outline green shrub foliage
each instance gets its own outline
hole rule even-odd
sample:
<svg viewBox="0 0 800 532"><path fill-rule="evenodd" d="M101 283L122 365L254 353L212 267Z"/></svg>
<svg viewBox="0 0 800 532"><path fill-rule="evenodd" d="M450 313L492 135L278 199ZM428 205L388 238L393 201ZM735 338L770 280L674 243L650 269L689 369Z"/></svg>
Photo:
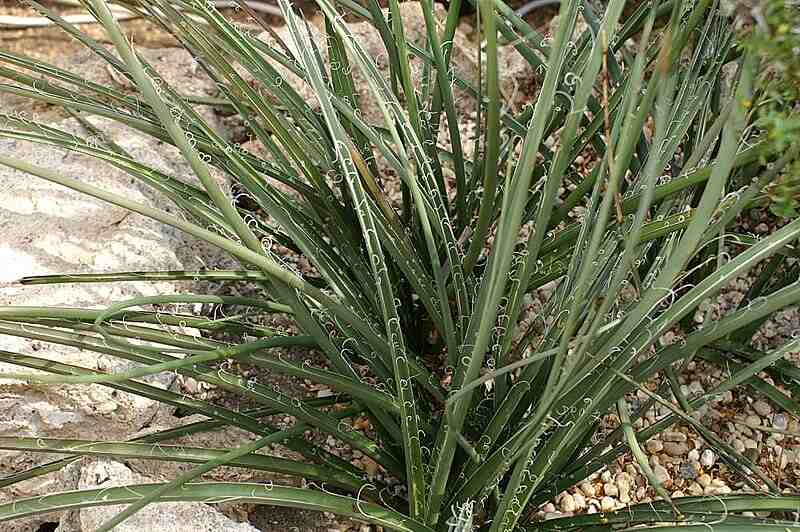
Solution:
<svg viewBox="0 0 800 532"><path fill-rule="evenodd" d="M19 373L0 375L37 384L100 384L156 399L209 420L127 442L0 437L2 448L67 455L1 481L3 487L56 470L83 456L101 455L195 463L194 468L167 483L46 495L0 505L0 520L89 505L128 504L103 530L108 530L147 504L165 501L239 501L326 511L401 531L609 530L629 526L784 527L800 501L782 491L760 466L727 446L696 415L728 390L749 385L795 415L797 402L771 383L798 389L798 372L783 356L799 347L797 337L772 350L759 351L749 343L753 333L770 315L800 300L797 253L800 221L786 200L777 209L790 220L758 240L737 230L737 216L796 192L797 119L786 101L796 101L796 27L781 21L781 2L769 2L771 31L742 44L743 28L726 6L709 0L583 2L564 0L550 35L541 35L500 0L479 0L473 15L480 38L480 75L473 79L451 67L451 46L464 4L453 0L440 21L430 0L421 0L427 42L409 42L402 7L393 0L383 10L375 0L316 0L327 38L319 39L288 0L280 0L286 39L262 38L200 0L145 0L124 5L174 36L219 88L212 99L185 97L138 54L104 0L80 0L102 25L116 53L40 5L30 3L108 63L134 90L98 85L51 65L0 49L0 90L63 108L81 118L104 117L178 148L193 172L190 179L149 167L90 130L82 137L13 113L3 114L0 136L73 151L117 167L175 204L170 212L134 202L58 172L0 153L0 163L158 220L226 252L241 265L233 271L99 273L25 278L23 284L193 279L256 286L254 297L181 293L119 301L104 309L0 307L0 332L74 347L136 363L130 371L109 374L11 352L0 352L0 362L19 365ZM677 422L689 425L757 495L671 500L640 449L644 441ZM536 522L536 508L631 451L661 501L621 512ZM170 371L217 387L255 405L242 411L144 384L143 376ZM539 89L520 112L507 105L498 58L501 47L511 47L528 62ZM309 487L204 481L201 475L224 464L306 478ZM177 436L235 426L258 437L235 449L192 449L168 444ZM204 119L199 107L212 105L239 116L261 152L234 145ZM734 279L748 275L753 286L737 307L698 323L690 318ZM725 368L724 376L700 396L684 397L676 375L693 360ZM270 373L290 375L329 387L337 393L329 399L294 399L270 383ZM162 314L151 305L225 304L238 318ZM385 70L350 28L353 21L372 23L385 46ZM375 468L340 459L310 434L329 436L364 455ZM314 363L297 363L281 354L301 347L320 354ZM312 266L300 272L273 252L275 244ZM305 457L299 462L269 455L272 444L285 445ZM290 333L265 326L270 313L290 317ZM637 423L656 404L666 412L654 424ZM297 420L286 430L272 424L269 415L277 413ZM795 83L763 84L767 71ZM201 340L182 334L180 325L203 331ZM773 512L771 518L744 517L741 512Z"/></svg>

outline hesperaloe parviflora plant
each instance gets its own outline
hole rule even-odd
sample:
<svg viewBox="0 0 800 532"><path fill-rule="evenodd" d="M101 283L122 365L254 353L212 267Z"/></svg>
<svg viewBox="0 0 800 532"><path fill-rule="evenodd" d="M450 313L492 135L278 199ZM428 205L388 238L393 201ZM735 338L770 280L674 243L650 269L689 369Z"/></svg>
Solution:
<svg viewBox="0 0 800 532"><path fill-rule="evenodd" d="M166 83L129 42L105 0L80 0L102 25L117 54L35 2L30 3L128 79L134 93L89 82L65 70L0 49L0 90L63 108L82 117L103 117L175 146L193 171L191 180L143 165L116 144L97 142L9 112L3 115L0 136L52 146L99 159L127 173L175 204L180 216L86 184L76 177L1 154L0 163L167 224L230 254L242 266L237 270L97 273L25 278L23 284L194 279L257 285L256 298L182 293L130 299L99 309L9 306L0 308L0 333L66 345L136 363L133 370L108 374L13 352L0 352L0 361L30 369L0 376L38 384L99 384L173 405L209 419L127 442L0 437L0 448L67 455L0 481L4 487L58 470L81 457L97 455L194 463L196 467L166 483L49 494L0 505L0 520L93 505L129 505L100 529L109 530L146 505L166 501L234 501L321 510L401 531L607 529L623 526L756 526L742 512L790 512L800 505L751 460L735 451L697 419L695 412L735 387L749 385L795 415L797 403L763 377L763 373L797 391L798 371L782 359L799 345L796 339L768 353L750 346L752 333L776 311L800 301L797 253L800 220L791 221L759 240L737 232L737 215L768 200L765 189L797 156L797 144L779 151L753 125L763 59L739 46L732 19L712 0L609 1L603 10L583 0L563 0L551 35L540 35L501 0L479 0L474 7L480 41L479 81L452 69L450 48L465 5L452 0L442 22L430 0L420 2L427 38L424 46L406 40L402 6L393 0L383 10L375 0L316 0L326 38L320 42L288 0L279 0L287 41L263 39L233 23L209 3L193 0L147 0L123 4L173 35L218 87L218 97L199 102ZM724 498L672 499L641 451L644 441L678 422L689 424L754 493ZM629 450L661 501L618 512L537 522L536 508L614 461ZM539 78L539 92L521 112L506 104L498 58L500 46L513 46ZM170 371L217 387L258 405L243 411L148 385L141 378ZM753 287L738 307L699 326L685 319L737 277L755 275ZM223 464L305 478L314 489L239 482L204 482L202 475ZM255 434L252 443L225 450L169 446L174 438L229 426ZM200 105L218 105L239 115L261 152L232 145L198 111ZM701 396L685 397L676 375L694 360L726 368L723 378ZM330 400L297 400L269 384L269 371L323 384L338 393ZM215 303L246 309L241 319L158 314L151 305ZM382 69L350 29L351 19L371 23L382 37L389 69ZM378 476L323 449L313 434L331 436L378 464ZM313 269L300 273L273 254L273 242L305 258ZM312 349L323 357L318 365L296 363L281 355L287 349ZM296 334L263 327L265 314L290 315ZM287 446L305 457L297 461L268 455L272 445ZM379 119L366 120L357 88L364 87ZM381 183L391 175L400 180L401 197L390 197ZM315 95L308 101L282 76L289 72ZM295 426L281 430L268 420L274 414L294 417ZM652 424L636 423L656 404L666 412ZM466 150L464 122L474 121L474 149ZM549 294L534 313L529 302L543 286ZM666 346L658 339L680 327L680 342ZM219 174L250 201L234 201ZM261 378L245 378L236 367L259 367ZM184 325L201 331L201 337L185 334ZM606 431L599 419L619 421Z"/></svg>

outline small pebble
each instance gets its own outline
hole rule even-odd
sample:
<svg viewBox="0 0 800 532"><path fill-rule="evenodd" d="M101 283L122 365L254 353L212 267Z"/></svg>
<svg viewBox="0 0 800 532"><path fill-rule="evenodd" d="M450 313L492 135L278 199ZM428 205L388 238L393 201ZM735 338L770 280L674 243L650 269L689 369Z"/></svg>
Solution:
<svg viewBox="0 0 800 532"><path fill-rule="evenodd" d="M653 469L656 478L660 483L664 484L671 483L671 477L667 469L660 465L656 465Z"/></svg>
<svg viewBox="0 0 800 532"><path fill-rule="evenodd" d="M769 416L772 412L772 408L770 404L764 401L760 400L755 402L754 402L752 406L756 413L761 417L765 417Z"/></svg>
<svg viewBox="0 0 800 532"><path fill-rule="evenodd" d="M685 480L692 480L696 479L700 475L701 469L699 463L695 461L690 462L685 462L680 465L679 470L680 477Z"/></svg>
<svg viewBox="0 0 800 532"><path fill-rule="evenodd" d="M743 453L746 449L745 445L743 441L737 438L733 440L732 445L737 452L739 453Z"/></svg>
<svg viewBox="0 0 800 532"><path fill-rule="evenodd" d="M559 504L559 507L562 512L575 512L578 508L578 507L574 498L571 494L568 493L561 497Z"/></svg>
<svg viewBox="0 0 800 532"><path fill-rule="evenodd" d="M779 467L781 470L785 469L788 465L790 463L791 459L790 455L785 450L781 450L784 451L779 453L780 457L779 462Z"/></svg>
<svg viewBox="0 0 800 532"><path fill-rule="evenodd" d="M772 420L772 426L779 430L787 430L788 424L787 416L779 413L774 416Z"/></svg>
<svg viewBox="0 0 800 532"><path fill-rule="evenodd" d="M693 496L697 496L702 495L704 491L702 486L700 485L696 482L692 482L687 488L687 492L691 495Z"/></svg>
<svg viewBox="0 0 800 532"><path fill-rule="evenodd" d="M722 486L711 486L705 489L704 492L705 495L723 495L730 494L732 491L730 487L724 485Z"/></svg>
<svg viewBox="0 0 800 532"><path fill-rule="evenodd" d="M613 510L616 506L616 502L612 497L604 496L600 501L601 506L601 510L605 513Z"/></svg>
<svg viewBox="0 0 800 532"><path fill-rule="evenodd" d="M698 462L700 458L700 454L698 450L696 448L691 450L690 450L687 456L687 458L691 461Z"/></svg>
<svg viewBox="0 0 800 532"><path fill-rule="evenodd" d="M663 433L662 438L664 441L671 442L686 442L687 438L686 434L679 432L668 431Z"/></svg>
<svg viewBox="0 0 800 532"><path fill-rule="evenodd" d="M200 387L197 381L190 377L185 377L182 383L183 387L187 392L191 394L195 394L200 391Z"/></svg>
<svg viewBox="0 0 800 532"><path fill-rule="evenodd" d="M680 457L686 455L689 451L687 443L681 443L670 441L664 443L664 450L669 456L674 457Z"/></svg>
<svg viewBox="0 0 800 532"><path fill-rule="evenodd" d="M361 460L361 463L365 471L369 477L374 477L378 470L378 465L375 461L368 457L364 456Z"/></svg>
<svg viewBox="0 0 800 532"><path fill-rule="evenodd" d="M544 505L541 510L546 513L552 513L556 511L556 509L555 505L551 502Z"/></svg>
<svg viewBox="0 0 800 532"><path fill-rule="evenodd" d="M605 483L603 489L604 495L611 497L617 497L619 494L619 490L617 486L613 483Z"/></svg>
<svg viewBox="0 0 800 532"><path fill-rule="evenodd" d="M619 497L621 502L626 503L630 502L630 498L631 482L629 475L625 473L621 473L616 476L616 484L619 491Z"/></svg>
<svg viewBox="0 0 800 532"><path fill-rule="evenodd" d="M690 383L689 387L689 391L691 396L695 396L702 395L705 391L702 385L699 380L695 380Z"/></svg>
<svg viewBox="0 0 800 532"><path fill-rule="evenodd" d="M700 463L703 467L708 468L712 467L716 461L716 456L714 452L710 449L705 449L702 453L700 457Z"/></svg>
<svg viewBox="0 0 800 532"><path fill-rule="evenodd" d="M748 438L746 438L745 440L744 438L744 443L745 449L756 449L758 446L756 441L752 439Z"/></svg>
<svg viewBox="0 0 800 532"><path fill-rule="evenodd" d="M663 449L663 443L659 440L649 439L645 445L647 451L651 454L655 454L661 452Z"/></svg>
<svg viewBox="0 0 800 532"><path fill-rule="evenodd" d="M704 473L697 478L697 482L701 487L705 488L711 485L712 481L712 479L710 475L706 473Z"/></svg>
<svg viewBox="0 0 800 532"><path fill-rule="evenodd" d="M594 498L596 495L596 489L592 484L588 482L583 482L579 487L580 491L588 498Z"/></svg>
<svg viewBox="0 0 800 532"><path fill-rule="evenodd" d="M667 454L662 454L660 455L659 456L659 462L663 465L667 466L674 463L678 463L681 461L679 457L673 457Z"/></svg>
<svg viewBox="0 0 800 532"><path fill-rule="evenodd" d="M582 510L587 507L587 502L585 498L580 491L576 491L572 496L574 502L577 510Z"/></svg>
<svg viewBox="0 0 800 532"><path fill-rule="evenodd" d="M676 342L676 337L675 333L671 331L668 331L662 335L659 340L662 346L669 346Z"/></svg>
<svg viewBox="0 0 800 532"><path fill-rule="evenodd" d="M750 427L759 427L761 424L761 420L758 416L752 415L748 415L745 419L745 424Z"/></svg>
<svg viewBox="0 0 800 532"><path fill-rule="evenodd" d="M729 390L725 392L720 396L720 402L723 403L728 403L733 402L734 399L733 394L731 390Z"/></svg>

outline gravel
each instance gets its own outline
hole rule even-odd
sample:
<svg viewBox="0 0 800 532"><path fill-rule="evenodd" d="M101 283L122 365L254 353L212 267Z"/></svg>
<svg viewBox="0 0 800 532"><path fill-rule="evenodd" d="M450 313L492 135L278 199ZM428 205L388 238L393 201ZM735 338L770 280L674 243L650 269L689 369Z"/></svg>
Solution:
<svg viewBox="0 0 800 532"><path fill-rule="evenodd" d="M645 447L648 453L653 454L660 453L664 448L663 443L659 440L655 439L651 439L646 442Z"/></svg>
<svg viewBox="0 0 800 532"><path fill-rule="evenodd" d="M584 482L579 487L584 496L588 498L594 498L597 494L596 488L592 484L588 482Z"/></svg>
<svg viewBox="0 0 800 532"><path fill-rule="evenodd" d="M714 452L710 449L705 449L702 453L700 457L700 464L705 468L712 468L716 461L716 456Z"/></svg>
<svg viewBox="0 0 800 532"><path fill-rule="evenodd" d="M686 442L688 438L685 433L679 432L673 432L667 431L663 433L662 438L666 442L677 442L679 443Z"/></svg>
<svg viewBox="0 0 800 532"><path fill-rule="evenodd" d="M657 480L665 485L671 483L671 476L668 470L663 466L659 464L653 467L653 471Z"/></svg>
<svg viewBox="0 0 800 532"><path fill-rule="evenodd" d="M562 512L574 512L579 508L575 500L573 495L568 493L563 495L559 503L559 507Z"/></svg>
<svg viewBox="0 0 800 532"><path fill-rule="evenodd" d="M702 495L704 491L702 486L696 482L692 482L686 489L687 493L691 496L698 496Z"/></svg>
<svg viewBox="0 0 800 532"><path fill-rule="evenodd" d="M756 463L769 475L779 475L786 481L796 482L800 472L795 448L800 448L800 439L792 434L800 432L800 422L767 400L749 396L746 389L728 390L701 409L694 410L691 415L731 445L735 451ZM742 480L720 460L713 448L688 425L679 423L642 443L656 478L675 498L686 496L719 496L748 491ZM622 508L628 504L645 503L651 501L654 494L632 457L626 455L593 475L578 487L570 489L571 499L562 496L560 507L574 513L608 512ZM687 397L695 397L712 390L730 376L720 368L695 359L679 377L682 391ZM641 419L635 420L637 430L645 429L670 411L657 405L645 413ZM723 307L708 306L714 320L729 311ZM760 374L762 378L791 397L781 383L770 380L768 375ZM629 399L633 409L646 398L637 393ZM619 421L611 415L602 422L610 428L614 428ZM728 295L728 307L732 306L740 298ZM772 428L786 433L770 432ZM746 291L747 285L736 290Z"/></svg>
<svg viewBox="0 0 800 532"><path fill-rule="evenodd" d="M754 402L752 406L756 413L760 416L764 417L768 417L772 412L772 407L765 401L761 400Z"/></svg>
<svg viewBox="0 0 800 532"><path fill-rule="evenodd" d="M585 498L580 491L576 491L572 496L575 506L577 510L584 510L587 506L587 502Z"/></svg>
<svg viewBox="0 0 800 532"><path fill-rule="evenodd" d="M687 462L684 462L681 464L679 469L680 477L685 480L695 480L702 473L702 468L698 461L691 461Z"/></svg>
<svg viewBox="0 0 800 532"><path fill-rule="evenodd" d="M745 424L750 427L755 428L759 427L761 424L761 418L757 416L753 415L748 415L745 419Z"/></svg>
<svg viewBox="0 0 800 532"><path fill-rule="evenodd" d="M668 441L664 443L664 450L666 454L672 457L681 457L687 454L689 450L687 443L677 443L672 441Z"/></svg>

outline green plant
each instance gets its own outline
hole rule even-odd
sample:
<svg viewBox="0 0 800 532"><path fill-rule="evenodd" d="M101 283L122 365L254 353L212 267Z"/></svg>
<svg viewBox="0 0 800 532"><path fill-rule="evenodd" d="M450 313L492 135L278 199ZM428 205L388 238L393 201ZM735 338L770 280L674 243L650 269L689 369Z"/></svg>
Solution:
<svg viewBox="0 0 800 532"><path fill-rule="evenodd" d="M765 0L753 8L759 31L753 31L745 41L745 45L768 62L764 91L765 95L759 107L759 119L755 122L773 142L785 149L795 142L800 129L800 121L796 112L800 104L800 10L795 3L777 0ZM774 215L784 218L797 218L800 205L800 193L792 179L800 170L800 165L796 162L787 167L769 191L771 201L769 207Z"/></svg>
<svg viewBox="0 0 800 532"><path fill-rule="evenodd" d="M157 459L201 464L167 484L48 495L0 505L0 520L58 509L123 502L131 506L102 529L109 529L148 503L163 501L240 501L323 510L402 531L614 528L621 525L785 529L790 523L740 516L743 511L792 512L798 506L752 460L737 454L693 417L691 412L736 386L750 385L796 415L797 403L759 375L763 370L797 390L798 372L782 358L799 345L796 339L768 354L750 348L748 334L775 311L800 301L797 254L800 219L757 241L736 234L732 222L743 209L769 201L764 189L797 155L797 144L781 151L749 127L758 97L759 58L739 48L730 21L712 1L644 1L621 26L624 0L610 0L602 17L581 0L563 1L553 38L543 38L499 0L478 1L485 83L476 86L449 71L449 50L462 2L452 1L443 28L436 24L430 0L422 0L429 45L407 43L398 1L389 0L388 18L375 2L316 0L326 20L327 43L314 42L287 0L279 1L293 45L269 47L199 0L156 0L124 4L173 33L219 86L221 103L238 113L269 154L263 159L224 140L197 113L198 102L183 97L136 54L103 0L82 1L104 26L121 59L37 3L37 8L99 55L138 89L136 98L9 52L0 52L1 90L87 114L109 118L178 147L198 178L191 184L139 163L113 144L103 145L6 113L0 135L64 148L112 163L173 201L185 218L139 204L52 171L0 154L0 163L148 216L220 248L242 263L239 271L145 272L24 278L22 284L194 278L259 284L261 296L248 299L176 294L120 302L106 309L0 307L0 332L67 345L140 363L137 369L111 375L3 351L0 361L42 371L9 375L35 383L98 383L157 399L210 419L127 443L1 437L0 447L70 455L1 481L2 487L59 469L77 457L96 454L151 459L154 443L164 450ZM759 495L672 500L650 473L663 502L608 515L582 516L537 523L530 510L610 463L629 447L641 462L640 443L679 420L690 424ZM302 335L288 336L252 322L180 316L160 318L136 307L173 302L224 303L291 315ZM544 77L533 107L513 116L502 106L497 57L500 40L510 42ZM710 324L688 330L680 343L663 347L657 340L736 277L752 270L761 273L741 306ZM244 413L145 385L135 379L167 370L207 382L262 405ZM308 379L342 392L335 401L292 401L277 390L218 365L228 360ZM279 472L326 483L328 490L199 481L202 474L223 464ZM184 434L235 426L261 437L255 443L230 450L187 449L159 444ZM674 375L696 357L733 370L716 388L694 399L684 397ZM303 437L308 427L333 436L374 460L402 489L398 491ZM369 21L380 31L391 67L388 80L349 31L344 13ZM479 101L478 149L464 153L453 87ZM261 241L278 242L309 260L317 274L302 276L279 263ZM519 328L527 295L556 280L537 324ZM362 121L354 78L359 71L384 119L378 125ZM273 352L285 346L313 347L327 359L320 367L292 364ZM290 84L278 82L278 63L312 86L317 102L304 102ZM233 203L209 171L222 170L257 207ZM278 441L302 453L308 462L277 459L255 452ZM392 203L377 183L388 168L402 179L402 200ZM633 423L657 401L671 412L648 428L636 430ZM171 328L178 323L242 340L193 339ZM282 432L261 419L272 412L296 417L297 425ZM605 433L596 421L615 412L623 424ZM625 396L642 390L650 399L632 410ZM371 430L356 429L341 420L364 414ZM426 64L420 82L411 75L410 55ZM590 151L599 155L586 172L575 158ZM727 83L720 70L732 64L736 79ZM583 35L574 35L579 16L589 24ZM658 382L655 394L643 383Z"/></svg>

